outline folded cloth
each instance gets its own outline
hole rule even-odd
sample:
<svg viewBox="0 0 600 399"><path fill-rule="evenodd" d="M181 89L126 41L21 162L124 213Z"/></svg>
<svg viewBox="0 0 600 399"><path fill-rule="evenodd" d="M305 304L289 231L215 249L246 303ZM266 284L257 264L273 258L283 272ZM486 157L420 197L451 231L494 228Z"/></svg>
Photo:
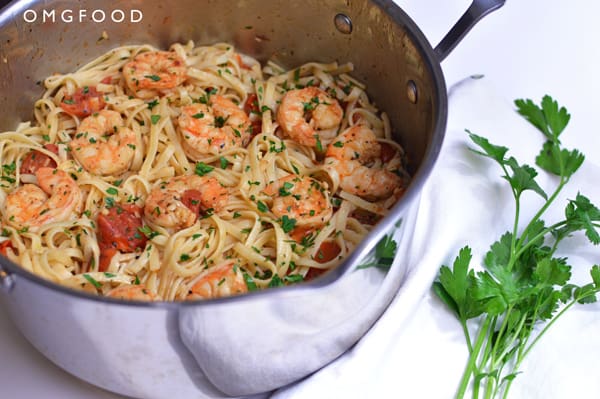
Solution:
<svg viewBox="0 0 600 399"><path fill-rule="evenodd" d="M467 359L467 347L459 324L447 308L435 297L430 288L442 264L450 265L461 247L468 244L473 249L473 262L480 262L492 243L513 225L514 200L497 164L469 150L472 145L464 129L488 138L492 143L509 147L509 154L532 166L544 140L538 131L516 113L512 101L499 97L485 79L467 78L452 87L449 94L449 116L447 133L439 160L423 191L417 219L417 227L412 240L408 274L390 307L360 342L336 361L302 381L275 392L272 399L303 398L452 398L457 388ZM597 358L600 353L600 306L594 304L572 308L544 337L530 354L511 388L511 398L573 398L573 392L585 393L585 397L600 397L600 381L597 377ZM560 219L567 198L574 198L578 191L600 204L600 188L597 184L600 168L595 160L587 159L557 200L554 209L543 218L549 223ZM574 270L574 279L589 279L586 274L592 264L599 263L599 249L588 243L584 237L576 235L562 248ZM543 201L534 194L523 194L523 219L533 215ZM564 134L570 147L579 148L585 153L586 137L581 133L570 131L568 126ZM542 187L554 187L556 179L541 172L538 181Z"/></svg>

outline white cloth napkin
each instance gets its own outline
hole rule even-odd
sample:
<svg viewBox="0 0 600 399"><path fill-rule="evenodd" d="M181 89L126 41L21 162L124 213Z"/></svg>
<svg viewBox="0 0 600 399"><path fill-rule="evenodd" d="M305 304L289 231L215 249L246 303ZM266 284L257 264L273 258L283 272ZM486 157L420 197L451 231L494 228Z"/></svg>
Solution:
<svg viewBox="0 0 600 399"><path fill-rule="evenodd" d="M414 229L418 203L414 201L408 208L392 234L397 244L397 256L388 272L375 268L349 267L341 277L326 286L305 290L274 290L238 301L228 301L204 307L187 307L179 311L180 336L208 380L227 395L238 397L268 392L293 382L324 366L344 353L369 330L393 299L405 275L407 265L405 261L410 241L403 239ZM362 250L358 249L352 254L362 260L357 265L372 261L368 246ZM214 394L204 381L198 381L203 398L227 397Z"/></svg>
<svg viewBox="0 0 600 399"><path fill-rule="evenodd" d="M272 399L307 398L451 398L455 394L467 357L467 351L461 327L449 311L433 294L430 288L441 264L450 265L461 247L467 244L473 249L473 262L480 262L491 244L512 226L514 203L507 183L500 177L501 171L494 162L473 153L466 148L471 145L465 129L489 139L492 143L509 147L510 153L522 163L532 164L543 142L543 136L515 111L512 99L499 98L484 79L467 78L452 87L449 96L449 117L447 133L439 161L422 194L415 233L413 237L408 275L393 302L384 315L359 343L337 360L308 378L274 393ZM593 304L573 308L556 324L531 353L511 389L511 398L543 398L600 397L599 360L600 350L600 306ZM597 183L600 176L600 160L586 159L584 165L576 174L555 204L555 209L544 217L547 222L560 220L567 198L574 198L578 191L587 196L596 204L600 203L600 188ZM576 278L589 280L587 272L591 265L600 263L600 248L588 244L584 237L575 234L561 252L568 256ZM590 132L575 132L567 126L563 141L570 148L578 148L585 154ZM523 217L531 216L542 200L532 194L525 194ZM553 178L541 173L538 182L547 189L556 182Z"/></svg>

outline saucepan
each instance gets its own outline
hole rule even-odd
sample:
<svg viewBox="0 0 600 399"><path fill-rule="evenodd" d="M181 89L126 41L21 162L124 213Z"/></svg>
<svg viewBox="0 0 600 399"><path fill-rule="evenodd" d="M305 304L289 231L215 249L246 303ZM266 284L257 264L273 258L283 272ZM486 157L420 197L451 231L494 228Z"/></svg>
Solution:
<svg viewBox="0 0 600 399"><path fill-rule="evenodd" d="M0 297L19 331L46 357L77 377L111 391L132 397L155 398L178 397L194 398L244 396L265 393L305 377L340 356L369 329L386 308L402 283L418 206L419 193L435 163L444 136L447 114L447 93L440 63L480 18L503 5L505 0L475 0L438 46L433 48L415 23L394 2L386 0L306 0L301 2L278 0L201 1L181 0L166 2L155 0L79 1L26 0L12 2L0 12L0 131L14 129L19 122L30 119L33 102L41 93L40 81L55 72L69 72L117 45L149 43L166 49L172 43L193 40L199 45L230 41L241 51L263 61L271 59L291 68L308 61L348 61L354 63L354 76L365 83L378 106L389 115L396 139L405 147L412 180L403 198L339 267L317 279L301 284L224 299L187 303L137 303L97 297L58 286L33 275L5 259L0 259ZM390 233L398 243L396 259L389 270L356 267L372 255L378 241Z"/></svg>

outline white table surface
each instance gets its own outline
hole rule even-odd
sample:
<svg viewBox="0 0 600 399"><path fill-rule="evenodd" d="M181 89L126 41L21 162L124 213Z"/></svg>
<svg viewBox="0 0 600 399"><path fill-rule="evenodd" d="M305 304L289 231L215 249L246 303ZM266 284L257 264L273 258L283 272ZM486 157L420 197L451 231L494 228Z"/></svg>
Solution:
<svg viewBox="0 0 600 399"><path fill-rule="evenodd" d="M531 0L508 0L503 8L482 20L467 36L442 64L448 86L470 75L482 73L501 95L508 99L531 98L537 101L545 94L550 94L568 108L573 117L569 126L570 135L589 135L590 146L583 149L588 159L600 157L600 141L598 137L598 102L597 95L600 91L600 47L596 42L600 36L600 1ZM33 398L66 398L113 399L121 397L84 383L64 372L45 359L22 338L0 305L0 397L10 399ZM436 44L470 4L470 0L395 0L421 28L431 43ZM405 392L407 398L418 397L418 392ZM390 387L390 391L399 394L398 387Z"/></svg>

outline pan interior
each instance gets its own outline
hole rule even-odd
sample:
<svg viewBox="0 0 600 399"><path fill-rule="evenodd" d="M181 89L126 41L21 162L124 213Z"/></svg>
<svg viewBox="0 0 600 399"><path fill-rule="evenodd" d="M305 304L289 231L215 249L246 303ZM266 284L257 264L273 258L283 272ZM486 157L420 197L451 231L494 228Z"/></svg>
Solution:
<svg viewBox="0 0 600 399"><path fill-rule="evenodd" d="M407 154L409 171L414 174L422 163L436 127L440 95L432 65L423 54L428 45L407 16L390 2L311 0L302 2L243 0L232 2L217 1L197 2L186 0L166 3L151 1L146 2L114 1L108 6L103 1L83 0L77 8L69 1L40 2L18 2L4 11L0 18L0 130L13 129L19 122L32 119L32 103L42 92L41 81L53 73L66 73L74 70L112 48L122 45L147 43L166 49L171 43L192 40L197 44L232 43L240 51L264 61L271 59L290 69L307 61L328 62L352 62L355 67L354 77L367 84L368 91L379 107L388 113L396 137L404 146ZM352 31L348 34L339 23L340 16L351 23Z"/></svg>

